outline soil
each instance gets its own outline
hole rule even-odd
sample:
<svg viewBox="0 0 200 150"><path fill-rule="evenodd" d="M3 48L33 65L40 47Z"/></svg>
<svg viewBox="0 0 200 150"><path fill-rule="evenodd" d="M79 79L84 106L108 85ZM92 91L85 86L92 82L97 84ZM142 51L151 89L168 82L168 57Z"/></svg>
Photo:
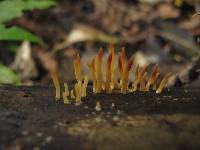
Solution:
<svg viewBox="0 0 200 150"><path fill-rule="evenodd" d="M160 94L156 94L155 91L145 92L138 92L127 94L122 94L115 92L111 94L104 93L95 95L91 91L91 87L89 87L86 97L81 105L77 106L74 103L70 104L63 104L62 100L56 101L54 97L54 88L47 86L15 87L5 86L0 88L0 149L32 149L36 150L41 149L59 149L57 150L67 149L115 149L200 149L200 111L199 88L192 89L186 88L178 88L166 89ZM95 110L97 100L101 105L101 111Z"/></svg>

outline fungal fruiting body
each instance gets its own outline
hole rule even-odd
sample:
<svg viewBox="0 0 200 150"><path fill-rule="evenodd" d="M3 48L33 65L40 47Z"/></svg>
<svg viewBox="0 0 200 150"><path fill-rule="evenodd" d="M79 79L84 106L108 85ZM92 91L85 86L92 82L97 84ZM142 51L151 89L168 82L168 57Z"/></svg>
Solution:
<svg viewBox="0 0 200 150"><path fill-rule="evenodd" d="M69 94L69 89L67 83L64 83L64 87L63 98L64 104L69 104L70 103L68 98Z"/></svg>
<svg viewBox="0 0 200 150"><path fill-rule="evenodd" d="M122 93L126 93L128 89L128 82L129 72L133 63L133 59L130 59L127 65L125 66L124 67L123 72L122 76L123 74L122 80L121 91Z"/></svg>
<svg viewBox="0 0 200 150"><path fill-rule="evenodd" d="M133 64L133 60L134 59L130 58L127 64L126 60L125 49L123 48L120 53L119 56L118 63L120 74L120 79L121 77L120 82L121 92L124 93L126 93L128 89L128 82L129 72Z"/></svg>
<svg viewBox="0 0 200 150"><path fill-rule="evenodd" d="M89 64L88 65L89 69L90 68L92 78L93 88L93 92L96 93L97 85L97 81L95 73L96 73L95 64L95 59L92 59L91 63Z"/></svg>
<svg viewBox="0 0 200 150"><path fill-rule="evenodd" d="M82 87L82 91L81 89L82 95L80 96L85 97L86 97L87 88L88 84L88 77L89 76L85 75L84 80Z"/></svg>
<svg viewBox="0 0 200 150"><path fill-rule="evenodd" d="M142 91L145 91L145 83L147 76L147 70L146 72L147 68L147 65L141 68L139 66L139 75L138 73L139 79L140 89L138 90Z"/></svg>
<svg viewBox="0 0 200 150"><path fill-rule="evenodd" d="M76 98L76 104L78 105L82 103L81 98L81 89L82 87L81 82L79 82L75 84L75 88Z"/></svg>
<svg viewBox="0 0 200 150"><path fill-rule="evenodd" d="M161 81L157 90L156 89L156 93L161 93L166 84L168 80L172 74L170 71L169 73L167 73L163 79Z"/></svg>
<svg viewBox="0 0 200 150"><path fill-rule="evenodd" d="M113 46L111 45L109 48L109 54L110 52L112 56L111 65L111 86L110 84L111 92L115 87L116 81L116 77L115 73L116 73L115 58L115 51Z"/></svg>
<svg viewBox="0 0 200 150"><path fill-rule="evenodd" d="M90 70L91 70L93 85L93 92L98 93L102 91L100 90L104 90L104 82L105 84L105 89L107 93L111 93L114 88L119 89L120 89L121 93L133 92L138 90L139 91L149 91L151 86L156 87L156 80L158 79L159 73L159 68L158 64L155 65L149 78L148 80L147 68L148 66L146 65L142 67L138 65L137 65L135 73L135 80L132 81L132 86L129 90L129 73L134 63L134 62L133 58L130 58L127 63L125 50L126 49L122 48L119 54L118 59L118 68L120 75L120 79L119 83L115 83L117 82L115 78L115 68L114 55L114 51L111 46L111 50L110 48L109 51L106 63L106 76L105 81L103 81L102 74L102 58L103 52L102 47L99 51L96 58L95 62L93 58L89 66ZM171 74L167 74L160 83L159 85L156 93L161 93L168 80Z"/></svg>
<svg viewBox="0 0 200 150"><path fill-rule="evenodd" d="M55 95L56 100L59 100L60 99L60 95L61 91L60 84L57 73L57 70L56 72L55 70L50 73L51 75L51 77L53 81L53 82L56 92L56 97Z"/></svg>
<svg viewBox="0 0 200 150"><path fill-rule="evenodd" d="M150 75L149 81L148 79L145 89L146 87L146 91L149 91L149 89L151 85L155 85L155 82L159 75L159 68L158 64L156 64L153 69L152 72L151 77Z"/></svg>
<svg viewBox="0 0 200 150"><path fill-rule="evenodd" d="M105 87L107 93L108 91L110 94L111 90L111 67L112 59L112 55L110 52L109 55L107 59L106 70L106 82L105 85L106 83Z"/></svg>
<svg viewBox="0 0 200 150"><path fill-rule="evenodd" d="M148 78L147 65L140 67L138 64L135 69L135 76L134 81L129 81L129 73L134 63L134 59L132 57L127 61L125 50L126 49L122 48L118 56L118 69L120 74L120 78L119 83L116 78L116 74L115 57L115 51L113 47L109 47L109 52L107 57L106 66L106 76L104 81L102 70L102 64L103 50L104 49L100 48L96 57L92 59L90 63L87 63L91 73L91 77L93 85L93 93L99 93L105 90L107 93L111 93L114 89L118 90L122 93L128 93L126 92L132 93L136 91L141 91L145 92L150 90L151 86L153 86L158 94L162 92L167 83L167 82L172 74L170 73L166 74L157 86L157 82L159 75L159 66L157 63L153 68L151 73ZM74 71L76 82L73 89L69 90L67 83L64 84L65 89L63 93L63 99L65 104L69 103L68 97L75 100L76 105L82 103L81 99L87 96L88 77L87 74L84 76L84 80L82 82L81 69L81 60L80 55L77 55L74 61ZM60 84L57 75L55 71L50 73L56 90L56 99L60 99ZM99 107L101 103L97 102L97 107ZM129 89L129 84L132 82L132 85ZM75 90L75 95L74 93Z"/></svg>
<svg viewBox="0 0 200 150"><path fill-rule="evenodd" d="M102 78L102 60L103 50L101 47L98 52L97 59L96 57L97 64L96 62L97 66L97 85L96 92L99 93L101 92L102 88L103 81Z"/></svg>
<svg viewBox="0 0 200 150"><path fill-rule="evenodd" d="M132 89L129 91L133 92L136 91L139 83L138 74L139 76L139 66L138 64L135 70L135 80L132 81Z"/></svg>
<svg viewBox="0 0 200 150"><path fill-rule="evenodd" d="M75 77L77 81L81 81L81 63L80 56L81 55L77 54L76 59L74 61L74 69Z"/></svg>
<svg viewBox="0 0 200 150"><path fill-rule="evenodd" d="M132 92L137 91L135 90L142 91L149 91L151 86L156 89L156 93L161 93L164 87L166 86L167 82L171 75L171 73L168 73L161 81L157 89L157 82L156 82L159 76L159 66L157 63L152 70L152 72L150 75L149 80L148 78L147 65L141 67L138 65L137 65L135 73L135 80L132 81L132 88L129 89L129 73L134 63L133 58L130 58L127 63L127 61L126 57L125 50L126 49L122 48L120 54L119 52L118 61L118 67L120 75L120 82L117 84L116 88L120 89L121 91L121 93L125 93L129 91ZM114 68L114 64L112 61L114 60L114 56L113 54L111 58L110 50L109 53L107 60L106 69L106 91L108 91L112 89L113 83L115 83L114 79L112 83L112 75L113 71L111 70ZM110 61L112 62L110 66ZM108 74L112 73L111 74L111 75ZM112 52L114 51L113 49Z"/></svg>
<svg viewBox="0 0 200 150"><path fill-rule="evenodd" d="M75 96L76 102L77 105L81 104L82 101L81 100L82 97L86 97L86 94L88 82L88 77L89 76L85 75L83 83L82 84L81 69L81 61L79 53L76 57L76 59L74 61L74 71L75 77L77 81L77 83L76 83L74 88L75 90L76 98Z"/></svg>
<svg viewBox="0 0 200 150"><path fill-rule="evenodd" d="M70 95L71 99L75 99L74 91L73 88L70 92Z"/></svg>

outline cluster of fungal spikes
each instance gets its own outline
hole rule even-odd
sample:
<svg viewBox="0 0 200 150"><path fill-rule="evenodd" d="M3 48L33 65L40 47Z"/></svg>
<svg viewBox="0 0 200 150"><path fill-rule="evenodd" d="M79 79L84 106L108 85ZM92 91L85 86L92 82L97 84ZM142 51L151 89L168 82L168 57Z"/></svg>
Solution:
<svg viewBox="0 0 200 150"><path fill-rule="evenodd" d="M79 55L79 53L74 61L74 69L75 77L77 81L77 83L75 83L75 88L74 86L75 91L76 99L75 97L76 101L76 104L80 104L82 103L81 99L82 97L86 97L87 88L88 82L88 76L86 75L85 74L84 81L82 81L81 70L81 60Z"/></svg>
<svg viewBox="0 0 200 150"><path fill-rule="evenodd" d="M131 69L134 64L134 60L132 57L127 61L125 50L126 49L122 48L118 56L118 68L120 76L119 83L116 77L115 51L113 46L109 46L109 51L106 62L106 76L104 81L102 70L102 64L103 50L104 49L100 48L96 57L92 59L88 66L90 70L93 87L93 93L99 93L105 90L107 93L111 93L115 89L119 89L121 93L127 93L127 92L131 93L135 91L149 91L152 86L156 93L161 93L171 75L171 73L166 74L162 80L160 80L160 83L157 83L159 75L159 65L157 64L154 66L150 75L148 75L147 70L148 65L141 67L138 64L135 69L135 78L131 83L129 80L129 73ZM81 70L81 59L78 53L74 61L74 70L76 81L74 88L69 93L69 88L66 82L64 85L63 99L65 104L71 103L68 98L69 96L73 99L75 99L76 104L81 104L81 98L86 97L87 93L88 77L86 74L83 81L82 79ZM56 99L60 99L60 86L56 72L51 73L54 85L56 88ZM75 95L74 93L75 90Z"/></svg>
<svg viewBox="0 0 200 150"><path fill-rule="evenodd" d="M120 83L121 91L122 93L126 93L126 92L128 89L128 84L129 72L133 64L133 58L130 58L128 62L128 64L126 60L125 50L123 47L121 51L119 54L118 63L120 74Z"/></svg>
<svg viewBox="0 0 200 150"><path fill-rule="evenodd" d="M132 85L129 89L129 73L134 63L133 57L128 60L127 60L124 47L122 48L118 56L118 67L120 75L120 79L119 83L117 82L116 77L115 56L115 52L113 47L110 47L106 63L106 77L105 82L103 81L102 72L102 58L103 52L102 48L99 49L98 54L95 59L94 57L89 65L88 65L90 69L93 83L93 91L94 93L98 93L105 89L107 93L110 93L116 86L116 89L120 89L121 93L133 92L137 90L142 91L149 91L151 86L156 90L156 93L161 93L172 73L168 73L161 81L159 85L157 85L157 80L159 76L159 68L158 64L155 65L149 78L148 80L147 76L148 78L147 69L148 65L141 67L137 64L135 74L135 79L136 80L132 81Z"/></svg>
<svg viewBox="0 0 200 150"><path fill-rule="evenodd" d="M103 81L102 64L103 50L104 49L100 48L96 57L97 58L93 58L91 62L88 65L89 69L90 69L93 85L93 92L95 93L99 93L103 90L106 90L107 93L111 93L114 88L116 84L116 80L115 75L116 71L115 62L115 52L113 47L111 46L110 45L109 52L106 63L106 77L105 82Z"/></svg>
<svg viewBox="0 0 200 150"><path fill-rule="evenodd" d="M79 55L77 55L75 60L74 61L74 71L75 77L77 82L75 84L74 89L69 90L68 84L66 83L64 83L64 90L62 94L63 98L64 105L65 104L69 104L72 99L75 99L76 104L78 105L82 103L81 99L82 97L86 97L88 81L88 77L86 74L83 81L82 82L81 70L81 60ZM61 88L56 71L54 70L55 71L51 71L51 77L56 90L56 97L55 95L56 100L59 100L61 96L60 94L61 92ZM74 93L75 90L75 95ZM70 96L70 100L69 98Z"/></svg>

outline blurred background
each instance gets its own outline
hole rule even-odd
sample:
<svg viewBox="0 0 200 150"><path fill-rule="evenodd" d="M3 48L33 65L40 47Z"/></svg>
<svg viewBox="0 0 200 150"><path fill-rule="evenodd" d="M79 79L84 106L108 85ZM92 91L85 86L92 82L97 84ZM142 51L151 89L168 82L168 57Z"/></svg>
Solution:
<svg viewBox="0 0 200 150"><path fill-rule="evenodd" d="M162 76L169 72L174 73L169 84L173 86L189 86L193 87L198 86L200 82L198 78L200 69L200 62L199 58L200 52L200 0L0 0L0 7L0 84L27 85L50 84L51 80L49 73L54 65L56 64L61 81L74 80L73 65L73 60L77 53L80 53L82 59L83 73L88 72L87 65L97 52L100 47L104 48L105 59L110 44L114 45L117 54L120 50L122 46L126 48L127 57L135 56L135 64L139 64L140 66L149 65L149 70L155 64L159 63ZM134 78L134 68L130 74L130 78Z"/></svg>

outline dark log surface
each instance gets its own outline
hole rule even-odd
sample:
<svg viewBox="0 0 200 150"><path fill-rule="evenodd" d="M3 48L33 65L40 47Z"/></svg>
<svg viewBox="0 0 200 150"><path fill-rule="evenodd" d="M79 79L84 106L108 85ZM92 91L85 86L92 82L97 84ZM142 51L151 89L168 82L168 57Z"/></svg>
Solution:
<svg viewBox="0 0 200 150"><path fill-rule="evenodd" d="M108 94L103 93L95 95L88 91L87 97L83 100L83 104L77 107L73 104L65 105L60 101L54 101L54 88L37 86L33 87L15 87L5 86L0 88L0 149L50 149L97 149L101 150L108 149L166 149L200 149L200 88L193 89L185 88L177 88L167 89L160 94L156 94L154 91L148 92L137 92L129 94L122 94L118 93ZM99 112L94 109L97 101L101 103L102 108Z"/></svg>

